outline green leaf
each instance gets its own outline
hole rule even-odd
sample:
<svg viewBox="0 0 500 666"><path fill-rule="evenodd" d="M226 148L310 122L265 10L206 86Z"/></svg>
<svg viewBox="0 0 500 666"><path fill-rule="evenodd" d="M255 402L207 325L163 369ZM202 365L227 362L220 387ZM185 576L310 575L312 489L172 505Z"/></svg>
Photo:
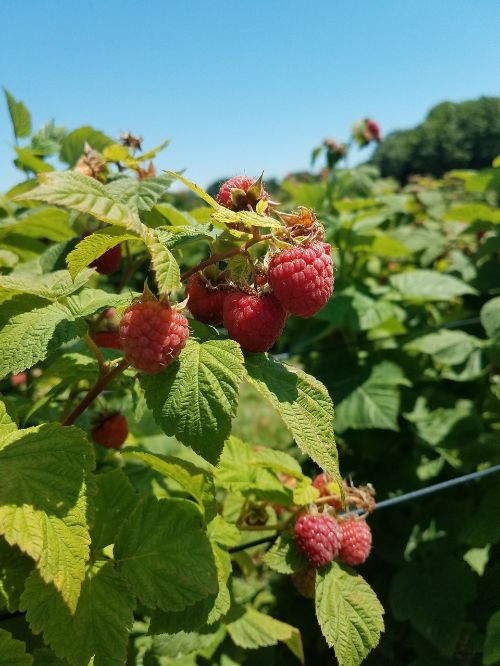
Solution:
<svg viewBox="0 0 500 666"><path fill-rule="evenodd" d="M96 551L114 543L120 527L135 507L139 498L124 472L120 469L116 469L109 472L97 475L96 479L97 487L97 494L95 498L95 517L93 526L91 531L92 545L93 550Z"/></svg>
<svg viewBox="0 0 500 666"><path fill-rule="evenodd" d="M333 474L337 480L341 483L338 466L338 461L333 432L333 405L326 389L319 381L302 371L291 366L287 366L273 359L268 354L249 354L244 358L249 381L253 384L258 391L272 403L293 435L300 449L314 460L319 466Z"/></svg>
<svg viewBox="0 0 500 666"><path fill-rule="evenodd" d="M231 420L235 415L238 397L238 386L243 373L243 359L239 345L231 340L208 340L202 343L190 339L179 359L170 364L165 371L156 375L143 376L141 380L143 385L148 406L153 412L155 418L167 435L174 435L183 443L191 447L208 461L214 463L218 460L224 442L230 432Z"/></svg>
<svg viewBox="0 0 500 666"><path fill-rule="evenodd" d="M6 404L0 400L0 442L8 435L13 432L17 431L17 425L15 421L12 417L7 408Z"/></svg>
<svg viewBox="0 0 500 666"><path fill-rule="evenodd" d="M41 201L54 205L58 205L89 214L104 222L125 228L147 241L150 237L150 231L140 220L136 212L113 198L103 185L94 179L75 172L70 171L66 172L55 172L39 175L40 184L36 188L16 197L15 201Z"/></svg>
<svg viewBox="0 0 500 666"><path fill-rule="evenodd" d="M0 298L4 298L5 295L23 294L28 294L49 300L55 301L66 296L70 295L79 289L94 275L94 271L90 269L81 273L75 281L67 270L62 270L57 271L40 276L27 273L16 273L0 276Z"/></svg>
<svg viewBox="0 0 500 666"><path fill-rule="evenodd" d="M87 524L89 508L89 482L90 470L93 465L93 449L80 429L52 423L13 432L0 443L0 532L10 545L16 545L34 560L41 575L46 582L52 582L70 609L75 608L84 574L85 563L88 557L90 541Z"/></svg>
<svg viewBox="0 0 500 666"><path fill-rule="evenodd" d="M305 476L293 489L293 498L294 504L301 506L305 506L312 503L320 497L320 492L316 487L312 485L312 480Z"/></svg>
<svg viewBox="0 0 500 666"><path fill-rule="evenodd" d="M436 362L447 365L457 365L465 362L472 352L481 347L482 341L478 338L461 331L442 329L436 333L432 333L415 339L405 345L404 349L410 351L415 351L432 356Z"/></svg>
<svg viewBox="0 0 500 666"><path fill-rule="evenodd" d="M9 546L3 538L0 538L0 610L5 609L12 613L19 611L19 603L20 597L24 589L25 582L27 577L33 568L33 562L26 556L21 553L17 547Z"/></svg>
<svg viewBox="0 0 500 666"><path fill-rule="evenodd" d="M59 157L62 161L67 163L70 167L74 166L82 155L84 150L85 143L89 144L91 148L97 151L101 151L107 146L113 143L112 139L101 132L89 126L84 126L73 131L64 137Z"/></svg>
<svg viewBox="0 0 500 666"><path fill-rule="evenodd" d="M43 238L57 242L64 241L70 239L76 235L70 227L70 214L66 211L53 207L46 207L30 211L25 215L16 219L13 224L5 225L0 225L0 239L13 233L18 234L32 238Z"/></svg>
<svg viewBox="0 0 500 666"><path fill-rule="evenodd" d="M410 563L398 570L393 580L389 598L393 614L396 620L409 620L414 628L418 631L444 655L450 657L454 652L465 618L465 605L475 597L473 574L464 563L448 556L438 556L426 563Z"/></svg>
<svg viewBox="0 0 500 666"><path fill-rule="evenodd" d="M154 240L149 243L149 249L152 259L152 267L154 271L159 293L161 295L167 294L172 291L179 288L180 284L180 271L179 266L175 258L164 242L163 232L160 230L155 230L154 235Z"/></svg>
<svg viewBox="0 0 500 666"><path fill-rule="evenodd" d="M215 563L210 543L202 530L202 516L193 503L185 500L164 499L158 500L151 496L140 502L122 526L115 544L114 552L120 572L127 578L141 602L150 607L158 607L167 611L180 611L213 593L217 593L218 587Z"/></svg>
<svg viewBox="0 0 500 666"><path fill-rule="evenodd" d="M29 112L23 102L15 100L13 96L4 88L4 92L14 132L15 138L23 138L29 136L31 131L31 117Z"/></svg>
<svg viewBox="0 0 500 666"><path fill-rule="evenodd" d="M488 336L489 337L500 341L500 296L490 300L482 306L480 313L481 324L482 324Z"/></svg>
<svg viewBox="0 0 500 666"><path fill-rule="evenodd" d="M133 623L134 596L126 582L116 573L111 562L98 561L91 565L87 570L75 610L71 614L54 587L45 583L38 575L32 574L28 580L22 600L31 629L36 633L43 632L45 641L54 651L58 657L64 657L74 666L87 666L91 659L94 666L123 666L126 660L128 635Z"/></svg>
<svg viewBox="0 0 500 666"><path fill-rule="evenodd" d="M468 204L458 205L451 208L445 213L444 218L447 220L457 220L469 223L476 221L476 220L485 221L496 223L500 223L500 211L497 210L483 203L472 203Z"/></svg>
<svg viewBox="0 0 500 666"><path fill-rule="evenodd" d="M136 292L131 292L119 294L115 294L98 289L85 288L75 295L71 296L66 299L66 305L71 314L75 318L88 318L103 309L112 307L117 308L123 308L130 304L131 301L140 295Z"/></svg>
<svg viewBox="0 0 500 666"><path fill-rule="evenodd" d="M378 428L397 431L400 400L399 386L408 384L400 367L388 361L384 361L371 368L358 368L355 373L344 375L331 387L336 398L336 427L338 431L342 432L349 428L358 429Z"/></svg>
<svg viewBox="0 0 500 666"><path fill-rule="evenodd" d="M449 301L454 300L458 297L467 294L475 294L476 290L460 280L454 277L431 270L425 270L424 269L405 272L389 276L389 283L401 296L404 300L427 301Z"/></svg>
<svg viewBox="0 0 500 666"><path fill-rule="evenodd" d="M240 617L226 626L231 638L236 645L245 649L255 649L275 645L281 640L299 660L303 664L304 658L301 636L299 630L290 625L275 619L249 606Z"/></svg>
<svg viewBox="0 0 500 666"><path fill-rule="evenodd" d="M256 212L252 211L240 211L236 212L217 204L216 210L212 213L211 222L216 225L227 227L228 224L237 224L252 228L252 227L269 228L284 228L282 223L268 216L260 215Z"/></svg>
<svg viewBox="0 0 500 666"><path fill-rule="evenodd" d="M32 296L24 295L13 298L0 306L0 321L8 322L2 329L0 333L0 347L2 351L0 358L0 378L10 373L17 373L31 367L40 361L45 359L47 355L60 349L61 345L77 337L81 337L86 331L86 325L82 322L75 321L68 308L58 303L52 303L46 306L46 301ZM18 344L21 339L23 344Z"/></svg>
<svg viewBox="0 0 500 666"><path fill-rule="evenodd" d="M160 454L154 454L144 451L127 448L122 455L126 458L130 458L141 461L147 464L153 469L166 477L174 480L197 501L205 515L207 523L218 514L215 499L215 492L212 475L208 472L187 461L177 458L164 456Z"/></svg>
<svg viewBox="0 0 500 666"><path fill-rule="evenodd" d="M97 231L82 239L71 252L67 255L66 260L70 275L74 278L87 266L97 259L108 250L123 242L130 240L138 240L138 236L130 232L124 231L119 227L109 227Z"/></svg>
<svg viewBox="0 0 500 666"><path fill-rule="evenodd" d="M294 537L291 533L281 534L271 548L264 554L263 561L268 567L281 574L288 574L305 569L310 565L304 553L297 547Z"/></svg>
<svg viewBox="0 0 500 666"><path fill-rule="evenodd" d="M228 522L218 513L207 526L207 535L211 541L225 547L234 547L240 543L240 532L234 524Z"/></svg>
<svg viewBox="0 0 500 666"><path fill-rule="evenodd" d="M500 661L500 611L498 611L492 615L489 620L486 629L486 634L483 649L483 662L484 666L493 666Z"/></svg>
<svg viewBox="0 0 500 666"><path fill-rule="evenodd" d="M391 318L399 315L401 309L392 302L381 300L377 300L353 287L350 287L342 291L334 293L332 297L323 309L318 313L317 318L329 322L336 329L350 329L354 331L363 331L378 327Z"/></svg>
<svg viewBox="0 0 500 666"><path fill-rule="evenodd" d="M160 152L169 145L170 141L167 139L160 144L154 148L136 157L136 161L143 161L152 160Z"/></svg>
<svg viewBox="0 0 500 666"><path fill-rule="evenodd" d="M316 614L323 634L328 644L334 648L336 657L340 666L358 666L373 648L377 646L384 627L383 616L384 611L374 592L365 580L353 571L334 562L329 568L318 570L316 580Z"/></svg>
<svg viewBox="0 0 500 666"><path fill-rule="evenodd" d="M105 186L106 190L110 193L113 198L135 211L149 211L153 207L166 191L172 182L172 178L165 175L140 180L128 177L118 178Z"/></svg>
<svg viewBox="0 0 500 666"><path fill-rule="evenodd" d="M50 164L41 159L32 151L26 148L22 148L16 147L15 149L17 156L16 165L18 164L23 168L31 171L36 174L41 173L54 171L54 167Z"/></svg>
<svg viewBox="0 0 500 666"><path fill-rule="evenodd" d="M33 664L33 660L32 656L26 653L26 647L24 643L13 638L11 634L3 629L0 628L0 666L30 666Z"/></svg>
<svg viewBox="0 0 500 666"><path fill-rule="evenodd" d="M166 171L167 175L172 178L180 181L187 187L205 201L211 207L215 209L219 208L219 204L207 193L201 188L184 177L180 174L175 172L170 171Z"/></svg>

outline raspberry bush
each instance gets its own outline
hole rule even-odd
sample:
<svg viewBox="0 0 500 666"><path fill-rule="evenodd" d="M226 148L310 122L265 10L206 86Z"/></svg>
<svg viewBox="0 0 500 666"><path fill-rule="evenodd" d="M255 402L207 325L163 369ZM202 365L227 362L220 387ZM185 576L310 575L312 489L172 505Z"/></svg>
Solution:
<svg viewBox="0 0 500 666"><path fill-rule="evenodd" d="M166 144L144 152L141 140L128 132L117 141L87 126L69 132L47 125L40 154L41 134L26 132L27 109L8 96L15 137L25 141L16 152L18 166L29 176L0 199L0 662L72 666L282 664L437 663L493 663L498 601L491 592L498 582L498 525L490 509L499 500L497 487L489 481L430 500L376 512L375 497L408 490L498 461L499 391L498 166L483 173L457 172L439 182L415 181L401 191L368 168L338 169L349 145L325 140L326 168L316 177L286 179L277 193L260 179L240 175L222 185L216 199L174 171L156 171L155 160ZM355 126L354 137L360 145L381 140L379 125L367 119ZM112 272L98 270L105 256L120 257ZM340 476L333 422L346 481ZM186 186L183 193L169 191L174 180Z"/></svg>

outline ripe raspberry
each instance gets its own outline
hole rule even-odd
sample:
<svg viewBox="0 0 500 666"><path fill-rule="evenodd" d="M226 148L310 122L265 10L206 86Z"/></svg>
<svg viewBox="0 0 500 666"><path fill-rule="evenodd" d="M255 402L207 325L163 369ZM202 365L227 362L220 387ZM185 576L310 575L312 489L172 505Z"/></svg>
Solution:
<svg viewBox="0 0 500 666"><path fill-rule="evenodd" d="M102 275L110 275L118 270L121 260L122 253L120 244L119 244L108 250L89 265L95 267L98 273ZM87 232L82 235L81 240L92 234Z"/></svg>
<svg viewBox="0 0 500 666"><path fill-rule="evenodd" d="M343 562L351 566L359 565L365 562L369 555L372 543L372 537L371 530L366 521L353 518L348 518L340 523L341 531L341 546L339 552L339 559Z"/></svg>
<svg viewBox="0 0 500 666"><path fill-rule="evenodd" d="M14 387L21 387L26 385L27 381L27 373L23 372L11 375L10 380L11 385Z"/></svg>
<svg viewBox="0 0 500 666"><path fill-rule="evenodd" d="M342 509L342 503L339 492L338 484L326 473L321 473L314 478L312 485L318 489L320 493L320 497L326 497L332 495L338 495L338 497L332 498L327 503L339 511Z"/></svg>
<svg viewBox="0 0 500 666"><path fill-rule="evenodd" d="M118 331L100 331L92 334L92 339L98 346L106 348L121 350L122 346L119 333Z"/></svg>
<svg viewBox="0 0 500 666"><path fill-rule="evenodd" d="M125 441L128 435L128 426L125 417L119 413L110 414L106 415L92 428L91 433L93 438L96 443L106 448L119 449Z"/></svg>
<svg viewBox="0 0 500 666"><path fill-rule="evenodd" d="M316 567L320 567L330 563L337 554L340 547L341 537L341 529L339 525L333 518L326 514L312 515L304 514L299 517L294 528L295 539L298 546L306 555L311 564Z"/></svg>
<svg viewBox="0 0 500 666"><path fill-rule="evenodd" d="M146 301L132 304L125 312L120 322L119 331L122 346L126 358L133 367L148 373L155 373L159 372L169 365L180 353L184 347L189 334L188 323L185 317L174 309L155 301Z"/></svg>
<svg viewBox="0 0 500 666"><path fill-rule="evenodd" d="M378 123L375 120L367 118L365 122L366 124L367 137L380 143L382 139L380 127Z"/></svg>
<svg viewBox="0 0 500 666"><path fill-rule="evenodd" d="M314 242L310 245L296 246L278 253L273 256L269 264L268 281L276 296L285 310L292 314L303 317L310 317L320 310L327 302L333 292L333 271L329 245L321 242Z"/></svg>
<svg viewBox="0 0 500 666"><path fill-rule="evenodd" d="M198 320L204 323L216 325L222 323L223 313L223 305L227 292L208 286L201 277L200 273L196 273L189 278L186 289L186 294L189 298L188 307L192 315Z"/></svg>
<svg viewBox="0 0 500 666"><path fill-rule="evenodd" d="M251 209L254 210L259 200L269 200L269 195L264 189L259 179L255 180L246 176L235 176L221 185L216 199L219 204L234 211L239 211Z"/></svg>
<svg viewBox="0 0 500 666"><path fill-rule="evenodd" d="M268 293L258 296L250 295L240 291L227 294L224 302L223 313L223 321L230 337L238 342L244 350L254 352L263 352L268 350L280 336L286 320L286 314L278 301L272 294Z"/></svg>
<svg viewBox="0 0 500 666"><path fill-rule="evenodd" d="M305 598L314 599L315 595L316 569L312 567L308 567L308 568L291 573L291 580L296 590Z"/></svg>

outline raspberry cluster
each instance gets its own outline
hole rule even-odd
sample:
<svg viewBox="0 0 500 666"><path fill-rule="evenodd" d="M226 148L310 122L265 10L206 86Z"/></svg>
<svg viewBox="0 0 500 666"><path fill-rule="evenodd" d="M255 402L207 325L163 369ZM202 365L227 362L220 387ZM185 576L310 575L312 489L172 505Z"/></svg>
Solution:
<svg viewBox="0 0 500 666"><path fill-rule="evenodd" d="M231 284L213 285L203 273L197 273L190 278L186 290L189 310L196 319L209 324L223 324L232 338L246 351L263 352L271 348L280 336L288 315L310 317L319 311L332 295L334 279L329 245L317 240L306 240L302 243L292 245L287 249L272 253L268 259L266 268L257 275L253 288L239 288ZM269 201L269 195L263 188L261 179L255 181L245 176L236 176L222 185L217 196L218 203L235 211L254 210L259 201Z"/></svg>
<svg viewBox="0 0 500 666"><path fill-rule="evenodd" d="M356 566L365 562L371 552L372 540L370 528L364 519L352 518L338 520L325 513L320 514L302 514L295 523L294 532L296 544L305 555L312 566L317 568L328 564L335 558L342 562L351 566Z"/></svg>

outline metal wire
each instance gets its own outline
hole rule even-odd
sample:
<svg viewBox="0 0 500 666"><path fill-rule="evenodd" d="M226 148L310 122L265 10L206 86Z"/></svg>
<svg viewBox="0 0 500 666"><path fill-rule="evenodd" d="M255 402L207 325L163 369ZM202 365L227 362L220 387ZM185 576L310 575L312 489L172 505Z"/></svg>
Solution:
<svg viewBox="0 0 500 666"><path fill-rule="evenodd" d="M378 510L416 499L420 497L438 492L476 479L481 478L500 472L500 464L494 466L439 483L394 497L383 500L375 505L374 510ZM229 549L229 553L234 553L266 543L274 542L278 536L277 534L270 537L264 537ZM353 510L340 515L357 515L365 513L364 509Z"/></svg>

